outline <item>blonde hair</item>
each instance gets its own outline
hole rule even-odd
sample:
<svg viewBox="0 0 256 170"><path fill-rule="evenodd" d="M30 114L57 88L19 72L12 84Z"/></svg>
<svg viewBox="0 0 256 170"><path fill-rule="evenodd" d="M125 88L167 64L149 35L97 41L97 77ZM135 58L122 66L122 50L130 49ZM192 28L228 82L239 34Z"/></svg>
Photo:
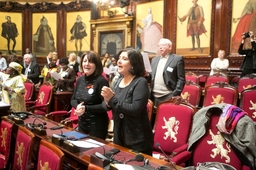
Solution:
<svg viewBox="0 0 256 170"><path fill-rule="evenodd" d="M77 59L77 55L74 53L70 53L68 58L69 62L75 62ZM73 59L71 61L71 57L69 56L73 56Z"/></svg>

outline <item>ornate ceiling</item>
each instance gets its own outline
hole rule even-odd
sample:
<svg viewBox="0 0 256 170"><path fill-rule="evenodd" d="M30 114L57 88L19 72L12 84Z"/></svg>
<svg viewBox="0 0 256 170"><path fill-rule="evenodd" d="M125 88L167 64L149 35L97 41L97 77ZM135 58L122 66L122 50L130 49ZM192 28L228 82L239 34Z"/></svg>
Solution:
<svg viewBox="0 0 256 170"><path fill-rule="evenodd" d="M93 1L91 0L10 0L10 2L17 2L23 4L27 3L32 4L34 4L40 2L49 2L57 4L58 4L62 3L60 2L67 3L74 1ZM1 3L1 1L4 2L7 0L0 0Z"/></svg>

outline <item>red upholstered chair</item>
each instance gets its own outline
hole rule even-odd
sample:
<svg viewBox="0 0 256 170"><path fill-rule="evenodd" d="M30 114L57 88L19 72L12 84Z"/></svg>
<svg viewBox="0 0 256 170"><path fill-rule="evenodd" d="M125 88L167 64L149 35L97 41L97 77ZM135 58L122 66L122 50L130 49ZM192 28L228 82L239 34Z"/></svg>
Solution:
<svg viewBox="0 0 256 170"><path fill-rule="evenodd" d="M198 75L190 71L185 73L185 77L186 81L191 81L197 84L199 84L199 79Z"/></svg>
<svg viewBox="0 0 256 170"><path fill-rule="evenodd" d="M202 90L201 86L200 86L194 82L190 81L186 81L186 83L181 94L181 97L186 100L191 104L196 107L198 107L200 102Z"/></svg>
<svg viewBox="0 0 256 170"><path fill-rule="evenodd" d="M239 107L245 111L246 112L247 112L249 117L255 122L256 122L256 86L253 86L253 87L246 89L241 92L241 96L239 104Z"/></svg>
<svg viewBox="0 0 256 170"><path fill-rule="evenodd" d="M154 104L152 100L148 99L147 108L149 120L151 123L152 119L154 106Z"/></svg>
<svg viewBox="0 0 256 170"><path fill-rule="evenodd" d="M221 74L217 74L219 73L212 75L207 77L205 84L204 88L205 86L205 88L218 82L227 82L228 84L229 80L228 77L224 76Z"/></svg>
<svg viewBox="0 0 256 170"><path fill-rule="evenodd" d="M34 93L34 83L30 80L26 80L28 81L24 82L25 90L26 88L25 97L25 101L29 101L33 99L32 98Z"/></svg>
<svg viewBox="0 0 256 170"><path fill-rule="evenodd" d="M32 164L31 161L32 154L34 141L35 140L35 136L31 131L24 127L20 126L19 126L16 139L16 142L14 156L13 165L13 169L18 170L25 169L23 170L30 169Z"/></svg>
<svg viewBox="0 0 256 170"><path fill-rule="evenodd" d="M12 146L11 148L13 140L12 135L14 122L5 117L3 117L1 118L0 133L0 169L8 169L10 165L11 160L10 158L13 151Z"/></svg>
<svg viewBox="0 0 256 170"><path fill-rule="evenodd" d="M218 124L220 113L221 115L222 111L220 108L219 110L220 112L215 111L217 112L211 114L209 124L208 123L208 128L206 128L206 133L192 146L190 150L191 152L191 157L189 161L189 165L192 166L192 165L197 167L198 163L210 162L219 162L231 165L232 166L237 170L249 170L250 168L246 166L243 165L228 142L223 138L221 134L216 127L217 122Z"/></svg>
<svg viewBox="0 0 256 170"><path fill-rule="evenodd" d="M50 142L47 141L43 139L40 142L38 156L37 169L47 169L56 170L60 170L63 168L64 154L59 148Z"/></svg>
<svg viewBox="0 0 256 170"><path fill-rule="evenodd" d="M178 165L184 165L184 162L188 160L190 156L190 152L186 151L188 146L187 143L190 132L191 127L194 114L196 110L194 106L190 105L187 101L178 96L170 98L168 101L159 104L156 111L156 117L154 126L153 130L154 134L154 139L153 154L160 154L160 157L164 157L157 145L159 144L164 152L170 157L171 161Z"/></svg>
<svg viewBox="0 0 256 170"><path fill-rule="evenodd" d="M27 108L27 111L30 111L34 113L34 114L43 115L48 114L50 111L50 104L52 99L53 93L53 86L50 84L46 82L40 86L38 95L36 101L29 101L25 103L31 107Z"/></svg>
<svg viewBox="0 0 256 170"><path fill-rule="evenodd" d="M237 86L238 90L238 92L240 95L242 91L248 88L250 88L255 85L256 85L256 75L254 74L250 74L248 75L247 75L243 77L239 78L238 83L238 88Z"/></svg>
<svg viewBox="0 0 256 170"><path fill-rule="evenodd" d="M223 82L218 82L220 83L216 83L213 85L206 87L205 92L204 100L203 104L204 108L206 106L217 104L224 103L235 105L237 105L238 95L237 89L232 86L228 84Z"/></svg>

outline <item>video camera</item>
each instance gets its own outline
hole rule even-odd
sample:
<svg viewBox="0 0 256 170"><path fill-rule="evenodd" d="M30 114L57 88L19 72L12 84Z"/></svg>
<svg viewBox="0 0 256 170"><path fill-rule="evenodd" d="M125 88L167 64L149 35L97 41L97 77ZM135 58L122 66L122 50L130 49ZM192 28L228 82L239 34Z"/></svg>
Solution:
<svg viewBox="0 0 256 170"><path fill-rule="evenodd" d="M250 36L250 32L249 31L243 34L244 38L249 38Z"/></svg>

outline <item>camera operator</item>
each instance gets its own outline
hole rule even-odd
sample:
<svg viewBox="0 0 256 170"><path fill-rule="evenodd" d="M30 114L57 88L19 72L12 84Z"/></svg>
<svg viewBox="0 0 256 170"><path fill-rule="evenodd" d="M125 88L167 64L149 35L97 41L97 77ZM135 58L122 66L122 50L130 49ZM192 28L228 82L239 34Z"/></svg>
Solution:
<svg viewBox="0 0 256 170"><path fill-rule="evenodd" d="M244 59L242 64L240 68L242 71L241 77L242 77L248 74L255 73L256 73L256 39L252 31L248 31L250 32L243 33L242 36L242 41L239 47L238 52L240 55L244 55ZM243 49L244 43L246 38L250 38L252 47L248 49Z"/></svg>

